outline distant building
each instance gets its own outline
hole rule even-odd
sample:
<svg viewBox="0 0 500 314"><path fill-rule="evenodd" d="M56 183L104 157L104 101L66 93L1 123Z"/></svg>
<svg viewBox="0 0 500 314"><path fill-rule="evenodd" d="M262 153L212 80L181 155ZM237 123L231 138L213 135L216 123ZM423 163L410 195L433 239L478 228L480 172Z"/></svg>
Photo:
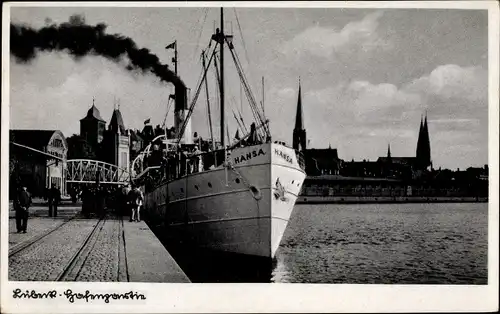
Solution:
<svg viewBox="0 0 500 314"><path fill-rule="evenodd" d="M101 147L102 160L123 169L128 169L130 161L130 138L129 133L125 127L122 115L119 109L114 109L108 128L104 133L104 138Z"/></svg>
<svg viewBox="0 0 500 314"><path fill-rule="evenodd" d="M100 147L99 147L103 140L106 124L105 120L101 116L99 111L95 105L94 100L93 101L92 107L88 110L87 114L84 118L80 120L80 134L82 138L86 140L91 147L94 152L98 152Z"/></svg>
<svg viewBox="0 0 500 314"><path fill-rule="evenodd" d="M390 144L388 148L388 153L386 157L379 157L377 161L380 165L381 169L381 176L388 177L399 177L407 175L409 172L412 173L413 177L417 176L421 176L423 172L428 170L432 165L430 142L428 130L427 116L426 114L425 120L421 119L416 151L416 157L391 157Z"/></svg>
<svg viewBox="0 0 500 314"><path fill-rule="evenodd" d="M339 173L343 176L350 177L370 177L374 178L378 177L382 177L381 172L382 174L381 164L376 161L362 160L364 161L355 161L353 160L349 162L343 162L343 166Z"/></svg>
<svg viewBox="0 0 500 314"><path fill-rule="evenodd" d="M338 175L341 168L342 162L338 156L337 149L333 149L330 147L327 149L307 149L303 151L306 167L306 173L309 175Z"/></svg>
<svg viewBox="0 0 500 314"><path fill-rule="evenodd" d="M100 112L93 101L92 107L88 111L86 117L80 120L80 136L93 148L96 153L96 159L115 165L120 168L124 169L128 169L130 162L131 151L130 150L131 143L129 133L124 124L123 118L120 109L114 109L107 131L106 128L106 121L101 117Z"/></svg>
<svg viewBox="0 0 500 314"><path fill-rule="evenodd" d="M299 79L299 87L295 120L295 124L293 132L293 149L303 152L306 168L306 172L309 176L330 175L338 175L356 177L391 178L406 179L419 177L432 166L430 142L427 119L427 115L421 119L416 151L416 157L392 157L389 144L387 156L378 158L377 161L355 161L345 162L339 158L337 149L314 149L306 147L307 140L306 135L306 131L303 120L303 108L301 96L301 85Z"/></svg>
<svg viewBox="0 0 500 314"><path fill-rule="evenodd" d="M54 184L59 188L62 194L66 194L66 180L65 176L67 155L68 147L66 139L62 132L55 130L10 130L10 149L10 182L11 192L15 191L19 184L26 185L29 191L34 197L43 197L47 188ZM51 159L50 155L57 157ZM14 144L26 146L22 147ZM26 147L34 149L35 150L31 150Z"/></svg>
<svg viewBox="0 0 500 314"><path fill-rule="evenodd" d="M145 147L145 142L141 135L139 130L129 130L130 134L130 160L133 161Z"/></svg>
<svg viewBox="0 0 500 314"><path fill-rule="evenodd" d="M341 161L338 156L337 149L333 149L330 147L327 149L308 149L306 145L307 141L305 128L303 120L303 112L301 96L301 85L299 79L299 87L295 125L293 132L293 149L303 152L306 169L306 173L309 175L320 175L325 174L334 175L338 174L341 165Z"/></svg>

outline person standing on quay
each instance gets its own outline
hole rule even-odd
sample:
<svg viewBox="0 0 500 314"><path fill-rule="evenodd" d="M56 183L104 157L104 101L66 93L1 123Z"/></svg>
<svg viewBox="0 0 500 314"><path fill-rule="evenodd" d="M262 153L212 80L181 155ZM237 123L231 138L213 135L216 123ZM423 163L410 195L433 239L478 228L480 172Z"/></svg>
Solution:
<svg viewBox="0 0 500 314"><path fill-rule="evenodd" d="M122 216L125 214L125 215L131 211L130 200L129 193L130 195L131 189L129 184L127 184L122 190L120 211Z"/></svg>
<svg viewBox="0 0 500 314"><path fill-rule="evenodd" d="M133 186L135 187L129 192L129 198L131 205L132 211L131 215L130 222L135 221L140 222L140 208L143 202L143 195L139 188L137 186Z"/></svg>
<svg viewBox="0 0 500 314"><path fill-rule="evenodd" d="M23 186L18 193L15 200L16 222L17 232L20 233L22 232L25 233L27 232L27 222L29 215L29 208L31 204L32 200L30 194L25 186Z"/></svg>
<svg viewBox="0 0 500 314"><path fill-rule="evenodd" d="M61 199L61 194L58 188L57 188L55 184L53 184L52 187L49 192L48 202L49 204L49 217L57 217L57 207Z"/></svg>

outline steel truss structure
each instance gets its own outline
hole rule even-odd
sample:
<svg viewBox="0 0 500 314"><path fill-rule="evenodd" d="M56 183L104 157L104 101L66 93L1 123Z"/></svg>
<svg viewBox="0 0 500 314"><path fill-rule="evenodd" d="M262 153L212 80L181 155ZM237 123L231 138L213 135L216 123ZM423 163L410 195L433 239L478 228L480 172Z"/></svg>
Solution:
<svg viewBox="0 0 500 314"><path fill-rule="evenodd" d="M128 169L123 169L111 164L102 161L81 159L74 159L70 160L67 160L67 170L66 183L89 183L112 184L121 184L128 183L130 179L130 175Z"/></svg>

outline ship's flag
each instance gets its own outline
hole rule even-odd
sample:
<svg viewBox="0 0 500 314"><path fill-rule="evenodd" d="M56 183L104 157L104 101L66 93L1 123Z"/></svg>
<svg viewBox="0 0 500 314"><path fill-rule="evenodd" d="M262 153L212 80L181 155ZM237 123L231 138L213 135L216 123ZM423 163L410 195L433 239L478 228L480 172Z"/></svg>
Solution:
<svg viewBox="0 0 500 314"><path fill-rule="evenodd" d="M151 120L149 117L148 119L144 121L144 125L145 125L151 122L149 121Z"/></svg>
<svg viewBox="0 0 500 314"><path fill-rule="evenodd" d="M235 135L235 139L238 140L240 140L239 131L240 130L237 130Z"/></svg>
<svg viewBox="0 0 500 314"><path fill-rule="evenodd" d="M165 49L175 49L176 45L176 41L174 41L174 42L166 46Z"/></svg>

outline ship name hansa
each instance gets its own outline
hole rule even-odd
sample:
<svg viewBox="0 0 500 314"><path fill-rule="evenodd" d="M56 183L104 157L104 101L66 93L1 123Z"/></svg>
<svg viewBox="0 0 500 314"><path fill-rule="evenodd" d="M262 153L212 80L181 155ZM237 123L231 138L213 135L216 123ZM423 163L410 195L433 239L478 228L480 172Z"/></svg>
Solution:
<svg viewBox="0 0 500 314"><path fill-rule="evenodd" d="M265 152L261 149L257 150L259 151L255 150L234 158L234 163L236 164L240 163L244 161L250 160L252 158L257 157L261 155L265 155Z"/></svg>
<svg viewBox="0 0 500 314"><path fill-rule="evenodd" d="M276 149L274 150L276 155L279 156L289 163L292 164L293 164L293 159L287 154L281 151L281 150Z"/></svg>

